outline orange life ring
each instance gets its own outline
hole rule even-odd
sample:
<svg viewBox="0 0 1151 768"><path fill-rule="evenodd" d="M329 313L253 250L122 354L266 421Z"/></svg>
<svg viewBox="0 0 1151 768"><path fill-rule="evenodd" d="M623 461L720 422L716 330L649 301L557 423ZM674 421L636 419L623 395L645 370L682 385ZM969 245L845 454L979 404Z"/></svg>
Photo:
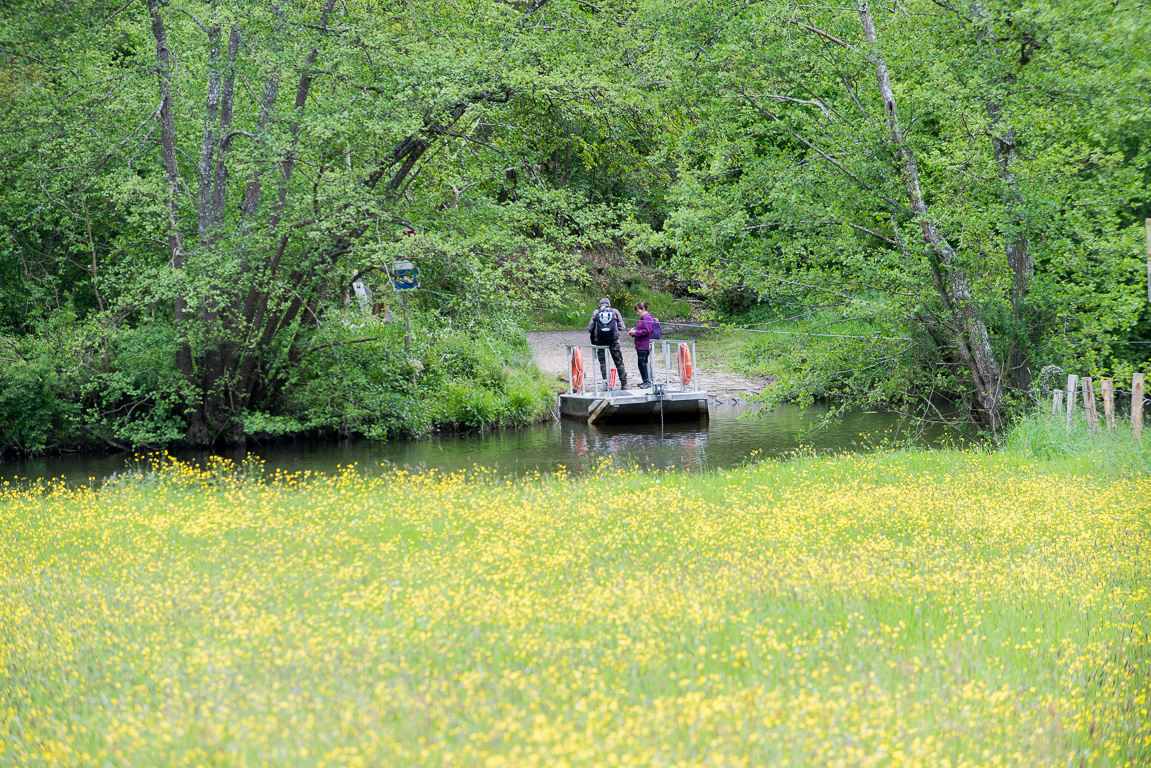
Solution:
<svg viewBox="0 0 1151 768"><path fill-rule="evenodd" d="M582 390L583 386L583 375L582 356L578 347L573 347L571 359L571 385L573 390Z"/></svg>
<svg viewBox="0 0 1151 768"><path fill-rule="evenodd" d="M679 366L682 385L685 387L690 386L693 378L693 368L691 352L688 344L684 343L679 343Z"/></svg>

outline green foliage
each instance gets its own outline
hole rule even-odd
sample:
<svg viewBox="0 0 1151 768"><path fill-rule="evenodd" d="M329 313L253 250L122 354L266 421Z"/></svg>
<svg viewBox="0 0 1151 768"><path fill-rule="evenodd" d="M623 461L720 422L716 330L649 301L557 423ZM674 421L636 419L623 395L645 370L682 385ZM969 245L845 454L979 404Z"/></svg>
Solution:
<svg viewBox="0 0 1151 768"><path fill-rule="evenodd" d="M410 348L405 351L401 324L387 324L351 311L333 316L314 339L316 351L304 355L285 389L285 408L305 429L355 434L380 439L402 435L424 435L437 430L481 429L524 425L549 415L555 393L531 363L531 354L517 325L505 322L471 333L440 324L435 314L419 315L413 325ZM361 343L347 343L367 337L373 340Z"/></svg>
<svg viewBox="0 0 1151 768"><path fill-rule="evenodd" d="M96 317L82 322L58 312L42 325L38 334L20 337L9 346L16 358L0 355L0 426L0 450L12 448L31 453L53 448L99 445L118 448L159 447L177 442L183 435L182 382L174 371L175 341L170 324L145 322L108 331Z"/></svg>
<svg viewBox="0 0 1151 768"><path fill-rule="evenodd" d="M641 44L607 14L591 13L578 3L449 5L422 0L385 9L337 2L211 3L192 12L156 2L62 7L42 2L23 3L0 19L0 122L4 151L0 165L0 328L30 335L55 314L98 324L108 366L81 366L85 378L64 387L95 410L84 418L135 443L169 440L175 433L167 418L175 412L193 443L237 440L246 428L269 434L296 431L279 410L284 398L318 403L322 412L303 418L300 425L337 424L350 431L372 421L372 434L429 430L431 416L416 414L424 374L412 375L386 351L349 349L339 381L304 382L294 363L305 354L304 372L320 371L309 351L326 332L318 317L341 307L352 274L383 278L395 259L416 260L424 288L415 310L444 318L463 330L485 326L487 317L553 303L585 278L578 254L615 245L621 228L660 199L640 138L650 132L645 107L619 69ZM166 364L179 380L161 382L131 348L141 324L158 323L167 329ZM521 396L517 406L489 408L468 423L523 420L532 409ZM156 59L160 30L176 66ZM378 371L363 357L373 351L386 363ZM147 390L148 407L105 408L139 402ZM371 406L348 406L343 399L363 397ZM309 395L284 389L307 384ZM160 419L142 426L143 412Z"/></svg>
<svg viewBox="0 0 1151 768"><path fill-rule="evenodd" d="M62 4L40 0L12 5L0 26L0 330L25 344L56 343L59 359L12 373L4 384L19 444L43 445L45 433L139 445L240 439L245 429L272 436L328 427L376 434L425 433L435 424L512 423L531 407L499 404L517 386L491 377L468 384L425 345L396 356L396 338L351 344L325 318L342 311L352 275L365 273L383 295L394 259L416 261L425 291L411 298L422 329L449 323L467 343L480 342L489 317L551 307L543 321L580 328L602 294L626 314L641 299L663 320L701 317L697 300L731 317L763 305L819 309L843 301L863 343L795 337L795 348L759 340L745 365L778 374L777 399L835 395L857 403L926 403L938 395L970 409L976 380L956 304L984 330L1000 401L1025 398L1027 373L1049 364L1127 372L1151 366L1150 347L1117 342L1151 339L1140 245L1142 217L1151 213L1151 70L1143 7L1128 0L986 1L955 8L923 0L873 10L879 41L868 42L855 7L648 1L445 4L428 0L389 5L218 0L193 11L158 2ZM879 54L893 78L905 143L916 159L927 215L910 206L875 75ZM1010 245L1025 241L1034 270L1024 295L1015 297ZM921 236L928 221L954 246L956 256L943 270ZM67 431L43 393L53 391L90 433ZM159 67L154 31L162 22L176 67ZM953 278L966 278L971 298L956 300L945 286ZM171 131L161 129L163 89L170 89ZM229 110L217 103L235 77ZM318 412L300 417L286 402Z"/></svg>
<svg viewBox="0 0 1151 768"><path fill-rule="evenodd" d="M763 395L771 407L787 402L810 403L817 398L835 397L870 406L906 405L908 393L919 389L925 382L910 377L919 371L921 376L928 373L917 366L908 365L910 357L916 353L916 345L909 339L893 352L891 337L901 335L906 329L888 326L871 318L854 316L851 311L833 309L815 311L796 317L783 317L757 326L762 333L744 335L737 352L736 366L749 373L774 377L774 383Z"/></svg>
<svg viewBox="0 0 1151 768"><path fill-rule="evenodd" d="M515 323L506 322L469 330L447 326L437 314L413 312L411 351L404 350L402 323L384 324L374 317L366 317L357 309L332 311L312 334L307 335L279 395L242 414L245 434L269 439L302 434L357 435L380 439L427 434L437 430L485 429L528 424L550 416L555 390L533 365L531 351ZM170 323L142 323L107 333L96 323L70 323L9 346L10 357L0 354L0 448L32 452L68 446L106 446L137 449L157 448L179 442L185 428L181 408L183 382L173 369L177 343Z"/></svg>
<svg viewBox="0 0 1151 768"><path fill-rule="evenodd" d="M0 448L11 447L30 452L43 450L50 441L61 422L66 422L70 414L55 392L56 370L47 357L38 355L30 359L8 360L0 363L0 433L6 437Z"/></svg>
<svg viewBox="0 0 1151 768"><path fill-rule="evenodd" d="M858 314L914 340L915 350L898 338L882 345L864 339L859 349L797 337L793 352L769 343L755 345L785 370L823 356L827 391L838 391L860 403L889 398L908 387L917 400L938 393L967 406L972 400L972 363L957 339L965 330L952 317L961 303L986 327L995 368L1010 373L997 397L1008 399L1027 389L1026 371L1072 360L1088 367L1106 364L1117 353L1108 342L1132 337L1146 307L1138 212L1147 206L1151 116L1147 104L1147 37L1134 41L1131 31L1142 24L1137 3L977 3L961 8L925 3L874 10L879 43L866 40L857 8L697 3L681 12L654 5L649 9L667 36L667 50L679 54L674 70L695 116L667 136L680 173L668 193L670 210L663 229L639 240L643 248L666 249L683 272L707 282L714 306L733 315L744 311L747 300L800 302L815 308L830 301L877 302ZM893 82L906 144L915 157L927 215L911 210L876 78L873 54L882 55ZM1022 300L1012 298L1014 274L1006 251L1023 237L1036 269ZM931 267L935 254L923 243L924 218L954 246L956 256L946 270ZM1139 368L1150 364L1145 349L1116 346L1118 355ZM949 296L955 274L970 282L970 300ZM893 361L882 375L860 372L877 360Z"/></svg>
<svg viewBox="0 0 1151 768"><path fill-rule="evenodd" d="M554 327L584 330L592 312L598 305L598 300L606 295L625 318L631 318L635 315L634 304L639 301L647 302L649 311L663 322L696 320L697 310L692 303L671 293L655 289L637 280L632 283L614 287L606 291L588 290L578 294L567 296L552 309L535 312L532 316L534 325L545 328Z"/></svg>

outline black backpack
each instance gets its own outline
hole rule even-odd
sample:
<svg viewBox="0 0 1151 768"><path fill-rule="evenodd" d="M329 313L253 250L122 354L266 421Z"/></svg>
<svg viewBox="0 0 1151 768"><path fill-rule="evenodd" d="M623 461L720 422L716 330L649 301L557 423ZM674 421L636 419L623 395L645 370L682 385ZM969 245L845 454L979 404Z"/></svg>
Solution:
<svg viewBox="0 0 1151 768"><path fill-rule="evenodd" d="M619 333L614 311L609 307L598 310L595 315L594 332L594 341L595 345L609 346L618 341Z"/></svg>

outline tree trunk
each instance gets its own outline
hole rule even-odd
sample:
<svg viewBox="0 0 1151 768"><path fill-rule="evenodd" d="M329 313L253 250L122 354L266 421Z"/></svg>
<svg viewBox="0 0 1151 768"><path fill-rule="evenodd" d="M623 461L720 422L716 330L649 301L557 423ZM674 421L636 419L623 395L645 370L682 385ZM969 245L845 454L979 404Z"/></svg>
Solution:
<svg viewBox="0 0 1151 768"><path fill-rule="evenodd" d="M224 226L227 189L228 169L226 159L231 140L231 130L234 102L235 64L242 39L239 29L233 25L230 33L228 47L228 63L221 96L221 106L219 130L216 152L216 161L212 189L210 231L213 240Z"/></svg>
<svg viewBox="0 0 1151 768"><path fill-rule="evenodd" d="M212 221L212 202L213 162L217 141L217 126L220 102L220 78L219 67L221 29L212 18L208 35L209 57L207 91L200 157L198 168L199 185L198 202L198 227L199 243L202 249L208 242ZM215 5L211 11L215 16Z"/></svg>
<svg viewBox="0 0 1151 768"><path fill-rule="evenodd" d="M157 52L157 72L161 101L160 116L161 132L160 145L166 185L165 193L168 212L168 246L171 267L176 273L176 295L174 299L173 314L177 334L180 338L177 349L177 368L188 387L184 398L189 411L189 426L186 438L190 443L203 443L207 438L208 430L198 406L198 395L194 386L196 370L190 346L186 337L188 317L186 297L182 294L181 281L185 258L181 229L178 194L179 175L171 77L171 57L160 7L160 0L145 0Z"/></svg>
<svg viewBox="0 0 1151 768"><path fill-rule="evenodd" d="M902 134L894 94L886 64L879 51L876 31L866 0L858 0L858 10L862 26L872 48L870 56L875 66L877 83L881 94L889 137L900 161L903 180L912 213L921 230L924 241L928 247L930 264L937 291L952 321L949 326L957 352L968 368L974 389L976 404L973 413L978 424L997 434L1001 424L1000 369L991 347L988 331L973 301L969 282L950 243L938 230L931 216L923 196L914 152Z"/></svg>
<svg viewBox="0 0 1151 768"><path fill-rule="evenodd" d="M991 85L1001 86L1011 84L1013 78L1002 76L983 86L982 99L985 111L991 124L991 141L995 159L996 172L1001 185L1000 196L1007 215L1005 231L1005 253L1012 275L1011 306L1015 326L1013 334L1017 342L1012 351L1010 378L1012 387L1018 390L1029 390L1033 378L1021 346L1028 341L1029 313L1026 302L1034 272L1034 264L1022 199L1012 165L1020 158L1014 130L1003 114L1004 108ZM996 69L1001 65L1000 58L994 48L994 41L987 27L988 21L981 5L975 2L972 7L972 21L979 26L979 39L983 63Z"/></svg>
<svg viewBox="0 0 1151 768"><path fill-rule="evenodd" d="M291 143L280 164L281 170L277 197L268 224L268 234L276 248L265 251L264 268L256 279L263 280L268 287L261 291L254 285L249 291L243 312L244 340L228 357L233 373L234 408L246 408L257 385L256 378L261 375L258 351L268 346L278 330L290 324L299 310L300 297L294 296L282 314L267 315L271 284L276 279L281 261L289 243L289 235L278 232L288 195L299 138L300 126L299 118L305 108L313 79L311 72L320 49L316 46L310 51L303 65L294 103L294 120L290 127ZM259 177L249 184L253 209L244 212L254 216L260 193ZM274 77L265 88L268 114L278 88L278 77ZM326 0L322 13L320 26L326 30L336 0ZM265 103L261 108L263 120ZM245 208L249 202L246 194Z"/></svg>

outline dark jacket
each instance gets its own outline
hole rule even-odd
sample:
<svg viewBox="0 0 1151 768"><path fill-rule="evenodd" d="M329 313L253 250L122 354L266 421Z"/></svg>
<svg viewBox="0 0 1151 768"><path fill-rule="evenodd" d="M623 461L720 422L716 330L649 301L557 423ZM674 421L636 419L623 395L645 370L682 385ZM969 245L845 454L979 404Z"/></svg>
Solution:
<svg viewBox="0 0 1151 768"><path fill-rule="evenodd" d="M625 335L627 330L626 325L622 316L619 311L614 308L608 307L613 313L619 337ZM596 317L600 310L598 307L590 316L588 326L589 337L592 344L595 344L595 333Z"/></svg>
<svg viewBox="0 0 1151 768"><path fill-rule="evenodd" d="M634 342L636 351L650 351L650 338L654 330L654 319L650 312L644 315L637 323L635 329Z"/></svg>

